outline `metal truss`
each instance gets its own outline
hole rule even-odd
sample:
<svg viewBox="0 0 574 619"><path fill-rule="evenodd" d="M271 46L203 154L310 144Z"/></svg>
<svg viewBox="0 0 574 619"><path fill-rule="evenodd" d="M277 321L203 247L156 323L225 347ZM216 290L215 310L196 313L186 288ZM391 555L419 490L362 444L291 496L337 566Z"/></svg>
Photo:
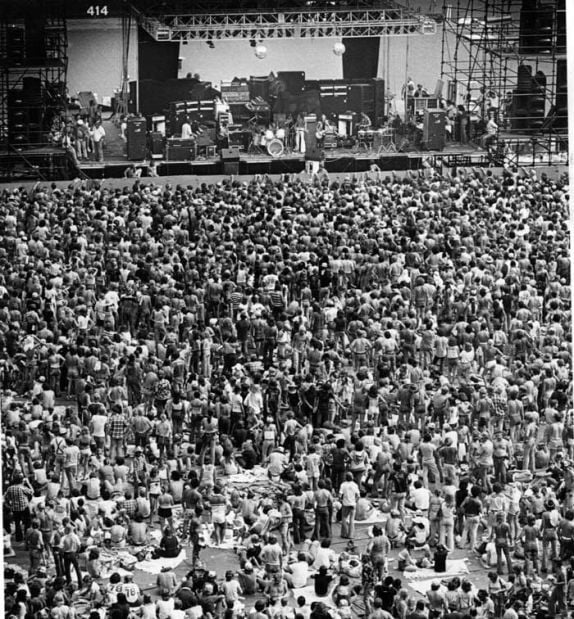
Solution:
<svg viewBox="0 0 574 619"><path fill-rule="evenodd" d="M265 12L253 11L242 13L214 13L178 15L169 15L154 17L145 15L134 9L135 14L141 26L157 41L201 41L235 39L290 39L394 36L412 34L435 34L437 30L437 22L425 16L414 14L401 8L385 9L339 10L299 10L280 12Z"/></svg>

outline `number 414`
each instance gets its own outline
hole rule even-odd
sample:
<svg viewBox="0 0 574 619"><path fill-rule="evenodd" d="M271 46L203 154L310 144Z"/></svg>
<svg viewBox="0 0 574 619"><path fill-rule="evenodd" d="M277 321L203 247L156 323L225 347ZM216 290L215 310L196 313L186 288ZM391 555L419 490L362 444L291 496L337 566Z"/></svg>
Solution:
<svg viewBox="0 0 574 619"><path fill-rule="evenodd" d="M86 12L89 15L93 17L104 16L108 16L108 9L107 5L90 5Z"/></svg>

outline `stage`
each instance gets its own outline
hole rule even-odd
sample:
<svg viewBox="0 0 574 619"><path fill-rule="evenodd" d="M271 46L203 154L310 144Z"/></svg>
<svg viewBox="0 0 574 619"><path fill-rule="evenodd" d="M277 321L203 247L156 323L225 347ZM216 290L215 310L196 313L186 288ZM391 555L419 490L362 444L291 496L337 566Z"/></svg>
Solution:
<svg viewBox="0 0 574 619"><path fill-rule="evenodd" d="M489 165L487 152L470 144L447 143L443 151L432 151L410 150L406 152L382 152L362 147L324 149L324 166L328 173L355 173L368 171L375 165L382 171L417 170L430 167L441 169L444 165L450 168L476 166L483 167ZM229 162L225 167L219 153L213 154L186 161L167 161L163 158L154 160L158 176L197 175L195 176L232 175L252 176L256 174L297 174L306 169L305 155L297 152L286 152L279 156L272 156L260 148L260 152L252 153L240 151L239 160L230 168ZM106 135L105 161L101 163L95 162L81 162L80 168L86 176L93 179L114 178L123 177L127 168L133 165L142 170L142 177L149 177L149 161L128 161L126 153L126 142L120 138L118 128L109 121L105 123Z"/></svg>
<svg viewBox="0 0 574 619"><path fill-rule="evenodd" d="M448 141L442 151L409 150L405 152L380 152L365 147L324 149L324 167L329 174L354 174L378 169L383 172L433 169L439 172L452 172L459 168L484 167L497 167L506 164L529 166L564 165L564 153L535 152L531 148L529 152L520 152L528 140L508 135L505 139L517 141L516 153L505 161L496 161L483 149L472 143L462 144ZM20 180L70 180L76 178L92 179L123 178L127 169L133 165L140 169L142 179L151 177L149 160L131 161L127 158L126 142L120 136L119 128L109 120L103 122L106 132L106 145L104 153L104 162L82 161L76 169L71 156L62 148L48 147L0 153L0 182L10 182ZM286 152L279 156L272 156L260 148L261 152L251 153L240 151L238 162L225 164L218 152L192 160L168 161L163 158L153 159L158 177L187 176L203 177L220 176L240 176L298 174L305 170L306 163L304 154L296 152Z"/></svg>

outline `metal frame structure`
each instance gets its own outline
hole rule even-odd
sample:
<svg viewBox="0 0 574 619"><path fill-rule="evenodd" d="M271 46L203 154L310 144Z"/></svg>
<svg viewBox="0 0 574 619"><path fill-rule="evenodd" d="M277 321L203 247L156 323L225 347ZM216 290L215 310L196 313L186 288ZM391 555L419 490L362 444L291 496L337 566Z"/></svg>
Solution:
<svg viewBox="0 0 574 619"><path fill-rule="evenodd" d="M30 58L24 54L19 58L14 56L13 42L10 31L20 31L26 36L25 10L34 10L34 5L22 4L20 13L12 14L3 12L0 16L0 153L9 154L10 161L19 161L22 166L29 167L30 158L25 154L32 148L40 148L51 145L47 137L49 119L65 108L67 76L67 34L65 8L65 2L55 1L41 5L45 10L42 35L42 54L40 59ZM25 102L17 109L27 111L34 110L40 122L37 140L20 145L10 144L10 112L13 98L17 98L22 91L26 78L35 78L40 84L40 96L31 104ZM41 176L38 166L33 165L37 172Z"/></svg>
<svg viewBox="0 0 574 619"><path fill-rule="evenodd" d="M565 49L557 44L556 24L548 37L549 47L542 52L524 51L524 33L521 27L521 9L528 5L521 0L446 0L443 8L444 18L442 45L441 70L443 79L449 83L448 97L456 103L465 105L468 112L490 91L494 91L500 98L500 112L499 127L501 131L512 136L512 141L530 153L559 151L567 148L567 129L554 126L552 119L559 85L557 71L558 61L566 58ZM544 116L533 115L525 108L523 113L517 113L515 104L520 72L525 65L533 76L542 72L545 79L539 84ZM562 4L559 0L546 0L542 6L553 12L554 25Z"/></svg>
<svg viewBox="0 0 574 619"><path fill-rule="evenodd" d="M276 10L248 10L244 12L218 12L216 3L211 12L179 14L150 15L132 6L133 11L140 25L157 41L201 41L239 39L269 39L347 37L370 37L415 34L436 34L438 24L432 19L409 11L398 5L392 8L363 8L341 9L332 7Z"/></svg>

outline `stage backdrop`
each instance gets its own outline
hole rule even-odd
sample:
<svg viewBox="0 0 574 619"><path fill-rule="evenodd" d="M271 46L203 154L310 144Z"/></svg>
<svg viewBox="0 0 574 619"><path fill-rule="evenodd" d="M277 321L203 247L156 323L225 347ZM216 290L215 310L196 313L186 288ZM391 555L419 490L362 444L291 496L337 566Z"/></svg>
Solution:
<svg viewBox="0 0 574 619"><path fill-rule="evenodd" d="M267 76L270 72L287 71L304 71L307 79L313 80L322 79L338 79L343 77L342 58L334 55L332 50L335 39L320 39L310 40L292 39L290 40L271 40L264 42L268 52L266 58L260 60L255 57L254 50L247 40L215 41L213 50L209 48L205 42L191 42L186 45L181 44L179 54L182 59L179 77L185 77L188 72L199 74L202 80L211 81L214 87L219 87L221 81L227 81L236 77Z"/></svg>
<svg viewBox="0 0 574 619"><path fill-rule="evenodd" d="M183 78L188 73L198 73L202 80L210 81L218 89L221 81L229 81L235 77L264 76L273 71L304 71L308 80L343 78L343 68L347 61L333 54L332 49L336 39L318 39L314 40L289 40L265 42L268 52L267 57L261 61L256 58L248 41L222 41L214 43L214 48L210 49L206 43L194 42L180 46L181 66L178 77ZM358 77L365 78L368 71L369 77L384 77L390 90L399 96L407 73L418 83L422 83L432 91L440 75L441 61L441 33L440 28L436 35L420 35L402 36L374 39L369 59L365 66L366 71L362 75L362 67L355 68ZM346 40L351 55L354 55L355 44ZM387 65L390 72L386 76ZM387 48L389 52L387 63Z"/></svg>
<svg viewBox="0 0 574 619"><path fill-rule="evenodd" d="M91 91L97 94L100 101L106 96L111 97L116 89L120 89L122 73L122 40L121 19L108 18L100 21L86 20L68 20L68 94L73 95L81 91ZM128 67L130 79L135 80L137 76L137 29L134 24L131 31L130 38L131 42Z"/></svg>
<svg viewBox="0 0 574 619"><path fill-rule="evenodd" d="M362 37L360 38L344 38L343 40L346 50L343 56L343 77L346 79L369 79L382 76L378 74L379 60L380 38L372 37Z"/></svg>

